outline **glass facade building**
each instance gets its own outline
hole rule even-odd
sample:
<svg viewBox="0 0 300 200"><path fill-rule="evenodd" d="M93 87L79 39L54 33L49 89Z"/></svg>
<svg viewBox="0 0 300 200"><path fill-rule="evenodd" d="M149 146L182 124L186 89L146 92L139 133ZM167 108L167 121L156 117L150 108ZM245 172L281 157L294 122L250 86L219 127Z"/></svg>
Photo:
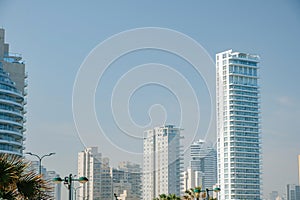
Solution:
<svg viewBox="0 0 300 200"><path fill-rule="evenodd" d="M26 103L25 99L26 93L25 86L26 88L25 79L26 78L25 71L25 66L20 55L16 54L9 53L9 45L4 42L4 29L0 29L0 153L6 153L15 155L22 156L24 148L23 142L25 138L24 135L25 129L23 124L27 121L24 117L25 113L24 107Z"/></svg>
<svg viewBox="0 0 300 200"><path fill-rule="evenodd" d="M259 79L258 68L259 56L229 50L216 54L217 100L217 132L218 172L218 183L221 190L219 199L225 200L229 199L236 200L240 199L255 200L261 199L262 194L261 181L261 140L260 117L260 91L258 79Z"/></svg>
<svg viewBox="0 0 300 200"><path fill-rule="evenodd" d="M191 155L190 153L191 159L190 163L191 169L195 172L200 172L201 176L201 184L198 185L200 185L204 188L213 188L213 187L217 182L217 153L214 147L210 143L203 140L199 140L194 142L191 146Z"/></svg>

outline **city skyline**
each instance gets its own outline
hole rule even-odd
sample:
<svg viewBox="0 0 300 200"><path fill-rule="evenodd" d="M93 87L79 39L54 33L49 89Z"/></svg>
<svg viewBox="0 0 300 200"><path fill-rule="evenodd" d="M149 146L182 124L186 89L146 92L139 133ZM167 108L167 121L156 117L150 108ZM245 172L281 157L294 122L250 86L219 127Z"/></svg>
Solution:
<svg viewBox="0 0 300 200"><path fill-rule="evenodd" d="M54 169L62 175L76 172L76 153L84 148L77 134L72 115L72 91L77 72L86 55L97 45L112 35L129 29L150 26L154 26L173 29L186 34L204 46L209 55L213 58L216 53L230 48L244 52L261 54L262 97L263 165L263 190L265 197L272 191L276 190L283 194L286 183L297 183L297 156L300 150L297 144L299 140L299 124L296 120L299 113L299 107L298 78L299 70L296 59L299 51L299 2L295 1L282 2L278 1L266 2L220 2L216 4L209 2L185 3L181 2L146 3L132 2L101 3L91 2L90 4L80 3L60 2L59 6L54 2L42 3L30 1L25 2L7 1L0 1L0 24L6 31L6 42L10 44L12 52L22 53L25 60L29 75L29 90L26 141L25 142L26 150L40 154L51 152L56 152L55 159L46 159L44 163L49 169ZM114 147L109 146L105 138L85 145L87 146L98 145L106 156L114 157L113 165L126 154ZM140 95L130 106L137 106L138 110L146 114L148 104L158 101L152 97L144 98L143 95L155 92L161 93L160 89L154 89L143 93L136 92ZM147 115L132 111L134 120L141 125L147 124L148 120ZM162 95L170 105L167 110L171 110L178 106L170 95ZM205 120L207 102L205 98L202 102L201 118ZM159 59L147 59L158 56L150 51L150 56L145 59L140 59L142 63L152 61L159 62ZM171 112L168 123L177 124L178 120ZM189 71L185 76L195 85L193 73ZM140 156L132 155L132 159L140 162ZM65 160L69 166L62 165L58 160ZM205 89L199 86L198 91L200 96ZM97 103L102 104L104 100L97 96ZM140 105L137 100L144 100L147 105ZM110 129L111 135L119 131L115 129ZM116 76L120 74L118 70L114 71ZM108 112L105 108L101 114ZM86 130L87 134L94 130ZM177 63L168 62L172 65ZM112 82L108 81L107 86Z"/></svg>

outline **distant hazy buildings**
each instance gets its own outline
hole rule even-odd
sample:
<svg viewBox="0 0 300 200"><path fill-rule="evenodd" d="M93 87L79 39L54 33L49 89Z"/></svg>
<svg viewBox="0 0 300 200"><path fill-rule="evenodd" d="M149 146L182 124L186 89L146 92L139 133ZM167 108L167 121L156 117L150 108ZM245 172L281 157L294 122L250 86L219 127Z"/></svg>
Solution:
<svg viewBox="0 0 300 200"><path fill-rule="evenodd" d="M210 143L206 142L203 140L198 140L191 145L191 159L190 163L191 169L195 172L200 172L199 175L201 175L201 183L199 183L195 186L200 186L200 185L204 188L212 188L217 182L217 152L215 148Z"/></svg>
<svg viewBox="0 0 300 200"><path fill-rule="evenodd" d="M104 200L111 200L113 197L113 192L112 179L111 168L109 162L109 158L106 157L102 159L102 161L100 173L100 184L101 190L100 194L101 198L99 199Z"/></svg>
<svg viewBox="0 0 300 200"><path fill-rule="evenodd" d="M77 199L82 200L111 200L115 198L114 193L116 194L119 199L134 200L141 200L141 169L140 165L129 162L128 161L120 162L118 168L114 168L110 166L109 158L105 157L102 157L102 154L98 152L98 147L91 147L86 149L78 154L78 176L86 176L89 180L86 184L82 185L79 191Z"/></svg>
<svg viewBox="0 0 300 200"><path fill-rule="evenodd" d="M276 200L279 195L278 191L272 191L269 195L269 200Z"/></svg>
<svg viewBox="0 0 300 200"><path fill-rule="evenodd" d="M259 76L258 69L259 56L229 50L216 54L217 101L217 140L218 162L218 183L221 190L219 199L225 200L230 199L234 200L241 199L254 200L261 199L261 144L260 117L260 89L258 81Z"/></svg>
<svg viewBox="0 0 300 200"><path fill-rule="evenodd" d="M54 200L61 200L61 183L57 184L56 184L52 181L54 177L59 177L59 173L58 175L55 171L49 171L43 166L41 166L41 172L45 180L49 181L49 185L52 189L49 193L50 196L54 198ZM31 161L31 164L29 169L33 171L37 174L39 173L39 161Z"/></svg>
<svg viewBox="0 0 300 200"><path fill-rule="evenodd" d="M113 189L113 193L114 193L119 197L122 199L131 200L140 200L142 196L141 187L141 179L142 173L140 165L126 161L124 162L120 162L118 168L112 168Z"/></svg>
<svg viewBox="0 0 300 200"><path fill-rule="evenodd" d="M199 187L197 186L202 186L202 179L203 175L199 171L195 171L189 167L183 173L183 189L182 191L183 193L188 190L192 188Z"/></svg>
<svg viewBox="0 0 300 200"><path fill-rule="evenodd" d="M143 199L146 200L152 199L156 197L160 194L173 194L180 195L181 187L181 160L180 137L180 129L175 127L172 125L164 125L166 126L157 127L152 129L145 132L144 142L143 161Z"/></svg>
<svg viewBox="0 0 300 200"><path fill-rule="evenodd" d="M300 200L300 186L298 185L292 184L288 184L287 187L287 200Z"/></svg>
<svg viewBox="0 0 300 200"><path fill-rule="evenodd" d="M55 171L47 171L46 174L46 180L48 180L51 188L53 188L51 193L50 194L53 198L54 196L54 200L61 200L61 183L55 184L52 180L57 177L59 177L59 173L58 175Z"/></svg>
<svg viewBox="0 0 300 200"><path fill-rule="evenodd" d="M5 43L5 33L4 29L0 28L0 153L7 153L22 156L23 154L24 145L23 142L25 138L24 135L25 130L24 125L26 121L24 115L26 112L24 108L26 102L25 98L26 94L26 85L25 81L26 77L25 70L25 65L22 61L22 58L20 54L14 54L9 52L9 44Z"/></svg>

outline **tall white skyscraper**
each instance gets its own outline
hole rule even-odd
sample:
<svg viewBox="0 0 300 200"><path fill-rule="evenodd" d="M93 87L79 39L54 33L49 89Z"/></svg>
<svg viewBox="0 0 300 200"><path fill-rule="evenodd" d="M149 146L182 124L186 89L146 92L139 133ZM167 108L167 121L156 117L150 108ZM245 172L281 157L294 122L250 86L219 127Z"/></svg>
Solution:
<svg viewBox="0 0 300 200"><path fill-rule="evenodd" d="M181 160L180 137L180 129L175 127L172 125L164 125L166 126L157 127L153 129L149 130L145 132L144 142L143 169L143 199L146 200L152 199L159 196L161 194L173 194L180 195L181 183Z"/></svg>
<svg viewBox="0 0 300 200"><path fill-rule="evenodd" d="M82 177L83 176L87 177L89 181L86 183L81 185L81 188L79 188L78 197L77 199L82 200L100 200L101 198L101 167L102 157L101 153L98 152L98 148L96 147L89 147L91 148L87 148L83 151L78 153L78 177Z"/></svg>
<svg viewBox="0 0 300 200"><path fill-rule="evenodd" d="M215 149L212 145L212 144L207 142L203 140L198 140L191 145L191 158L190 165L192 170L196 172L200 172L202 182L198 185L196 186L201 186L204 188L212 188L217 182L217 153Z"/></svg>
<svg viewBox="0 0 300 200"><path fill-rule="evenodd" d="M216 61L217 95L217 141L218 163L218 183L221 190L219 199L224 200L230 199L235 200L241 199L254 200L261 199L262 188L261 187L261 142L260 119L260 90L258 80L259 76L258 71L259 56L229 50L216 54Z"/></svg>
<svg viewBox="0 0 300 200"><path fill-rule="evenodd" d="M27 86L26 81L25 65L20 54L10 53L9 50L9 44L5 42L5 33L4 29L0 28L0 153L6 153L21 156L23 155L24 145L23 143L25 139L24 134L25 130L24 126L26 119L24 116L26 112L25 106L26 102L25 98L27 94L26 89Z"/></svg>

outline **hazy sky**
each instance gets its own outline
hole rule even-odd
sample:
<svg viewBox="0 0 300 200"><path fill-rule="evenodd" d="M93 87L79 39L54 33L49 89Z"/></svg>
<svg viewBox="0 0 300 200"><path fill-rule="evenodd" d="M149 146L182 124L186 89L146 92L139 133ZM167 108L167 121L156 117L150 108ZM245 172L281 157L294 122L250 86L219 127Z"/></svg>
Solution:
<svg viewBox="0 0 300 200"><path fill-rule="evenodd" d="M72 92L78 71L85 58L97 45L113 35L130 29L148 27L158 27L172 29L187 35L199 43L213 59L216 53L229 49L258 54L261 58L260 69L262 105L263 182L265 196L273 190L284 191L287 183L297 183L297 154L300 154L300 125L299 121L300 107L299 77L300 71L298 59L300 51L300 4L297 0L285 1L274 0L258 1L128 1L22 1L0 0L0 24L6 31L6 42L10 44L10 52L22 53L29 76L29 86L26 141L26 151L42 154L56 151L55 157L46 158L43 162L49 170L54 170L64 176L70 173L76 174L77 166L77 152L82 151L85 145L97 145L104 156L110 157L113 164L126 159L140 160L140 156L132 153L141 152L141 139L134 142L121 139L110 108L110 97L115 86L119 84L123 74L127 74L133 67L149 63L159 63L170 66L185 77L195 91L200 107L200 128L196 136L200 138L207 128L210 117L210 96L203 79L186 61L175 55L163 51L146 49L125 55L111 64L98 84L87 77L85 82L86 86L97 84L95 92L95 108L97 119L104 125L105 140L93 139L100 135L92 129L86 129L86 134L79 133L84 143L79 138L74 124L72 108ZM137 89L130 99L119 99L128 103L132 120L137 124L145 127L149 122L148 109L153 105L160 104L165 107L157 106L152 107L154 124L159 124L166 116L166 121L177 125L180 121L180 104L189 104L187 100L180 99L167 87L155 84L151 84ZM159 78L158 73L147 75L140 78ZM181 85L176 88L180 91L184 90ZM169 80L176 76L170 75ZM86 123L92 120L87 118ZM137 36L137 42L141 39Z"/></svg>

